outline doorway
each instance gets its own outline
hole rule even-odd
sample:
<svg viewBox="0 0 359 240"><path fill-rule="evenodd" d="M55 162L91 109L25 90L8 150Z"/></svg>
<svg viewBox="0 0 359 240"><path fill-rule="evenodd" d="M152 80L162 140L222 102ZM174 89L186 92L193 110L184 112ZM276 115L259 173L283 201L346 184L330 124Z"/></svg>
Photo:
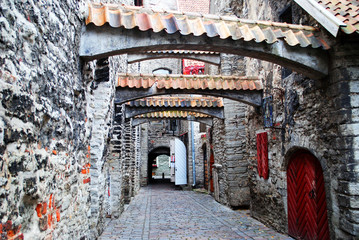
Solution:
<svg viewBox="0 0 359 240"><path fill-rule="evenodd" d="M329 233L327 213L326 197L324 185L323 171L319 162L311 153L302 151L294 154L289 163L287 171L288 215L288 234L297 239L313 240L318 239L322 240L329 239Z"/></svg>

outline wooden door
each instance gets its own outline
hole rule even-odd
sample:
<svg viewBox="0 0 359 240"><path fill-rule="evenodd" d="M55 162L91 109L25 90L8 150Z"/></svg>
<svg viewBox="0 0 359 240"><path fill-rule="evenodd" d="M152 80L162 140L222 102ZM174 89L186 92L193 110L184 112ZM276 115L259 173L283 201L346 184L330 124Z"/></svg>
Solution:
<svg viewBox="0 0 359 240"><path fill-rule="evenodd" d="M186 148L183 142L180 140L176 138L175 141L175 185L183 185L187 184L187 160L186 156L187 156L186 152Z"/></svg>
<svg viewBox="0 0 359 240"><path fill-rule="evenodd" d="M207 148L205 143L202 148L203 153L203 157L204 173L204 189L208 190L208 169L207 152Z"/></svg>
<svg viewBox="0 0 359 240"><path fill-rule="evenodd" d="M329 239L329 233L326 202L325 193L323 173L319 161L314 156L307 152L301 152L296 154L291 160L288 166L287 175L288 207L288 231L290 235L297 239L303 239L308 240L321 239L319 240Z"/></svg>
<svg viewBox="0 0 359 240"><path fill-rule="evenodd" d="M213 174L213 170L214 158L213 152L211 149L210 156L210 191L213 192L214 192Z"/></svg>

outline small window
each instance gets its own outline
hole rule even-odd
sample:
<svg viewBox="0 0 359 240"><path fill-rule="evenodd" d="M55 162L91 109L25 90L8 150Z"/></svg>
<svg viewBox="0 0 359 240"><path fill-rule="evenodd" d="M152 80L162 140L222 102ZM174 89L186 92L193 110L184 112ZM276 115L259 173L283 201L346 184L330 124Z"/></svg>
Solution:
<svg viewBox="0 0 359 240"><path fill-rule="evenodd" d="M206 132L206 124L202 123L200 123L200 132Z"/></svg>
<svg viewBox="0 0 359 240"><path fill-rule="evenodd" d="M293 6L289 5L286 7L280 12L279 17L279 21L282 22L288 23L291 24L293 23L292 16L292 7Z"/></svg>
<svg viewBox="0 0 359 240"><path fill-rule="evenodd" d="M162 75L171 74L172 72L170 69L166 68L160 68L153 70L153 72L151 73L156 74Z"/></svg>
<svg viewBox="0 0 359 240"><path fill-rule="evenodd" d="M293 22L292 17L292 7L291 5L287 5L289 6L285 7L279 15L279 20L280 22L284 22L290 24L294 23ZM283 79L289 76L292 72L293 71L284 67L282 67L282 79Z"/></svg>
<svg viewBox="0 0 359 240"><path fill-rule="evenodd" d="M137 6L143 6L143 0L134 0L134 5Z"/></svg>

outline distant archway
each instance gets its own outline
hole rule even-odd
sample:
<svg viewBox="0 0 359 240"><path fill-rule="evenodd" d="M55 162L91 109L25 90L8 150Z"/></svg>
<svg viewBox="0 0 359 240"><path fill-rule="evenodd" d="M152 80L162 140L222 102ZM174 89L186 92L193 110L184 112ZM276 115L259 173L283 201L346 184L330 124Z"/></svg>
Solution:
<svg viewBox="0 0 359 240"><path fill-rule="evenodd" d="M148 154L148 158L147 175L148 183L153 183L152 172L154 162L158 156L165 155L169 157L170 157L170 147L168 146L162 146L152 149Z"/></svg>

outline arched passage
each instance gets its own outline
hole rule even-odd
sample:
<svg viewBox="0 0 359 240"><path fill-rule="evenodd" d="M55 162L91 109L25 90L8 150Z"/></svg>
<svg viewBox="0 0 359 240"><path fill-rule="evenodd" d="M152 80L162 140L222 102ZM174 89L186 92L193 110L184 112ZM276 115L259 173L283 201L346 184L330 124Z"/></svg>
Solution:
<svg viewBox="0 0 359 240"><path fill-rule="evenodd" d="M147 175L148 183L153 183L152 172L154 162L158 156L166 155L166 156L170 157L170 147L168 146L162 146L152 149L148 154L148 160Z"/></svg>
<svg viewBox="0 0 359 240"><path fill-rule="evenodd" d="M321 39L315 37L316 29L312 27L261 21L251 21L225 17L211 18L189 16L185 14L162 13L147 9L131 8L124 6L112 6L89 4L89 15L86 21L87 25L82 34L80 46L80 56L88 60L96 59L124 53L134 53L158 50L172 50L179 49L209 51L214 49L218 52L236 54L261 59L281 65L294 70L314 79L322 78L328 74L328 54L325 50L330 47Z"/></svg>
<svg viewBox="0 0 359 240"><path fill-rule="evenodd" d="M262 100L262 82L258 77L228 76L224 76L192 75L164 75L142 74L132 74L122 73L118 75L118 79L116 91L115 104L121 104L130 101L142 98L146 98L151 96L168 95L194 94L227 98L242 102L254 106L261 106Z"/></svg>
<svg viewBox="0 0 359 240"><path fill-rule="evenodd" d="M133 118L133 117L149 113L157 112L172 111L184 111L196 113L200 113L208 116L215 117L220 119L224 119L224 111L223 107L213 107L209 108L205 107L156 107L134 107L126 106L125 109L125 114L126 118Z"/></svg>

